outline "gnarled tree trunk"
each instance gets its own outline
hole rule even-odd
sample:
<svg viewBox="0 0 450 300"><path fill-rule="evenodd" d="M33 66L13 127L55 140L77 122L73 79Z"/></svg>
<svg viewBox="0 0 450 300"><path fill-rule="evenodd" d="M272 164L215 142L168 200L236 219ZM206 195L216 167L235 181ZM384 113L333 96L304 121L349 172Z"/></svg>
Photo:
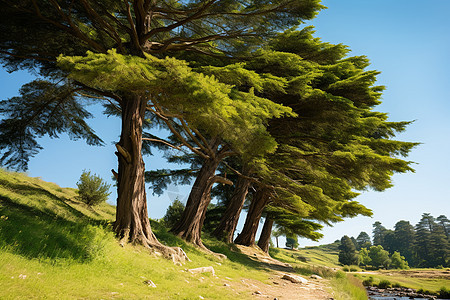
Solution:
<svg viewBox="0 0 450 300"><path fill-rule="evenodd" d="M250 183L248 179L241 177L240 176L237 180L235 189L231 198L230 202L225 211L217 228L213 231L213 235L219 239L223 240L228 243L232 243L234 234L239 218L241 212L243 207Z"/></svg>
<svg viewBox="0 0 450 300"><path fill-rule="evenodd" d="M123 98L122 107L122 122L121 137L119 143L116 145L119 165L117 177L118 195L116 213L116 220L114 226L114 230L119 239L124 242L143 245L154 249L160 252L167 257L171 257L174 261L183 262L186 258L184 252L179 248L171 248L164 245L159 242L151 230L148 214L147 207L144 176L145 167L142 155L142 128L146 106L146 102L144 98L138 95L129 95Z"/></svg>
<svg viewBox="0 0 450 300"><path fill-rule="evenodd" d="M261 216L263 211L265 207L268 203L270 199L270 189L262 187L258 189L254 196L248 211L245 223L243 229L240 233L235 240L235 244L240 244L246 246L252 246L255 244L255 240L256 234Z"/></svg>
<svg viewBox="0 0 450 300"><path fill-rule="evenodd" d="M270 252L269 251L270 238L271 236L272 228L274 221L270 216L271 215L267 215L264 224L260 237L258 241L258 246L266 253Z"/></svg>
<svg viewBox="0 0 450 300"><path fill-rule="evenodd" d="M211 189L217 178L215 172L220 162L220 161L217 157L205 160L200 170L189 195L186 207L179 222L173 227L171 231L182 238L199 246L206 249L202 243L201 238L201 231L207 208L211 200L210 193Z"/></svg>

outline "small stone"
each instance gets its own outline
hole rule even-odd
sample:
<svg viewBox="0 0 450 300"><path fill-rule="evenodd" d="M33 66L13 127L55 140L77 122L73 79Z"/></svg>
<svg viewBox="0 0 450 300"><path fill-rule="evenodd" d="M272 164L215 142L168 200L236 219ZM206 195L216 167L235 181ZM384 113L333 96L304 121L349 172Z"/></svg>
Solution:
<svg viewBox="0 0 450 300"><path fill-rule="evenodd" d="M279 283L275 281L273 281L273 283L279 285Z"/></svg>
<svg viewBox="0 0 450 300"><path fill-rule="evenodd" d="M310 278L319 280L323 278L315 274L314 274L310 276Z"/></svg>
<svg viewBox="0 0 450 300"><path fill-rule="evenodd" d="M199 297L200 299L204 299L205 298L200 295Z"/></svg>
<svg viewBox="0 0 450 300"><path fill-rule="evenodd" d="M230 285L226 283L225 282L223 286L228 287L230 287Z"/></svg>
<svg viewBox="0 0 450 300"><path fill-rule="evenodd" d="M252 294L257 295L261 295L263 294L259 291L256 291Z"/></svg>
<svg viewBox="0 0 450 300"><path fill-rule="evenodd" d="M27 275L21 274L19 276L20 279L26 279Z"/></svg>
<svg viewBox="0 0 450 300"><path fill-rule="evenodd" d="M120 293L116 292L111 292L111 295L118 295Z"/></svg>

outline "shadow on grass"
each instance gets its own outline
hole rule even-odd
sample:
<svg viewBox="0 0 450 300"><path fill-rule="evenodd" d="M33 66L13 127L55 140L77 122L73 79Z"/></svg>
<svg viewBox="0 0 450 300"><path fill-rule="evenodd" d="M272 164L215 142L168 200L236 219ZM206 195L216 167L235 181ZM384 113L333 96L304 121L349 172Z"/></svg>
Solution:
<svg viewBox="0 0 450 300"><path fill-rule="evenodd" d="M40 209L15 202L14 200L4 196L0 196L0 248L5 249L28 258L48 259L53 260L62 259L83 262L90 261L100 250L96 242L96 236L99 232L95 229L95 225L100 225L101 222L92 220L86 218L79 222L73 222L60 217L48 209Z"/></svg>
<svg viewBox="0 0 450 300"><path fill-rule="evenodd" d="M228 260L235 263L251 269L260 270L267 269L264 265L259 262L253 260L246 255L239 252L239 249L233 244L227 244L214 238L208 236L208 234L202 233L202 241L207 248L216 253L220 253L226 255ZM196 254L205 255L205 253L192 244L186 242L168 231L168 229L156 221L150 219L152 230L159 241L168 246L177 247L181 247L184 251L198 253ZM218 259L211 254L211 260L216 260Z"/></svg>
<svg viewBox="0 0 450 300"><path fill-rule="evenodd" d="M82 213L70 206L66 201L70 200L63 197L60 197L41 187L30 184L25 183L18 183L0 179L0 184L15 193L25 196L33 196L37 195L45 197L51 200L60 207L69 211L70 213L79 218L85 218L86 216Z"/></svg>

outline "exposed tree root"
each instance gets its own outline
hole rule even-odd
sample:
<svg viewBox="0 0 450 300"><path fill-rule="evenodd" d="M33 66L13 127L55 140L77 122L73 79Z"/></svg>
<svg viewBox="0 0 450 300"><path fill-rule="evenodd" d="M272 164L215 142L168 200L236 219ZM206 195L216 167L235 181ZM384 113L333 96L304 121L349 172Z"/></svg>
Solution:
<svg viewBox="0 0 450 300"><path fill-rule="evenodd" d="M142 246L150 250L150 252L163 256L164 258L172 260L176 264L183 264L187 261L191 261L186 254L182 248L178 247L171 247L164 245L157 240L155 236L151 233L150 239L143 235L130 239L128 234L125 234L120 240L119 242L122 246L127 243L134 245Z"/></svg>
<svg viewBox="0 0 450 300"><path fill-rule="evenodd" d="M219 260L223 260L227 259L227 256L225 254L219 253L214 252L209 249L200 241L199 243L194 243L194 245L204 252L208 254L213 255L215 257L221 259Z"/></svg>

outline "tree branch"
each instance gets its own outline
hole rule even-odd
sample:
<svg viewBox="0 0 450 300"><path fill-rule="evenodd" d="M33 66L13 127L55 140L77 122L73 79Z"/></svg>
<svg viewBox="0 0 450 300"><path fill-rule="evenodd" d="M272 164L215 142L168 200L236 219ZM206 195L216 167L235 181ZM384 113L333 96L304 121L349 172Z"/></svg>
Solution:
<svg viewBox="0 0 450 300"><path fill-rule="evenodd" d="M172 30L185 24L191 21L199 18L203 16L201 14L215 2L218 0L211 0L207 2L203 5L203 6L190 16L176 23L174 23L168 26L162 27L158 27L151 30L147 33L143 35L140 41L142 43L146 40L147 40L156 34L162 32L166 32Z"/></svg>

